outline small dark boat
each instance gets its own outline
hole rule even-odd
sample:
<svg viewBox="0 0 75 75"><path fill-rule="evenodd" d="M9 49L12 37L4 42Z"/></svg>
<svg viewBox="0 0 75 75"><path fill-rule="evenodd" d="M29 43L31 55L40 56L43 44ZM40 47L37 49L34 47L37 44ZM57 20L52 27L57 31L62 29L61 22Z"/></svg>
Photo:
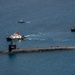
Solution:
<svg viewBox="0 0 75 75"><path fill-rule="evenodd" d="M19 20L18 23L26 23L22 20Z"/></svg>
<svg viewBox="0 0 75 75"><path fill-rule="evenodd" d="M75 28L71 28L71 32L75 32Z"/></svg>

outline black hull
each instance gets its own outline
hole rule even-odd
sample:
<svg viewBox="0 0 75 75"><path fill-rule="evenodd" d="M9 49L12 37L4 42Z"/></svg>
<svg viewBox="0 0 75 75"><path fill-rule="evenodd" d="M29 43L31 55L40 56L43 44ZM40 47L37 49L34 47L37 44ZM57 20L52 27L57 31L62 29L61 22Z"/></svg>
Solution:
<svg viewBox="0 0 75 75"><path fill-rule="evenodd" d="M18 49L17 50L16 45L10 45L12 46L9 48L11 51L7 50L2 50L1 49L0 54L6 54L19 53L25 53L36 52L40 52L53 51L60 51L69 50L67 51L71 50L75 50L75 46L52 46L45 48L46 47L42 48L30 48L26 49L28 48L22 49ZM11 47L13 46L13 48ZM16 49L15 50L15 48L16 48ZM12 49L13 50L11 50L11 49Z"/></svg>
<svg viewBox="0 0 75 75"><path fill-rule="evenodd" d="M71 32L75 32L75 28L73 28L72 27Z"/></svg>

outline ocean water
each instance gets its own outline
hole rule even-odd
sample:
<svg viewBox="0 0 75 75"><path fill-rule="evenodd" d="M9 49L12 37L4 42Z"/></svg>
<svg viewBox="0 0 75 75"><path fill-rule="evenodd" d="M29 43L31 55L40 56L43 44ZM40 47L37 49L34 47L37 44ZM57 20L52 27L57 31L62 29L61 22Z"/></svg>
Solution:
<svg viewBox="0 0 75 75"><path fill-rule="evenodd" d="M4 50L8 49L8 45L11 43L6 40L6 37L14 33L14 32L18 32L22 35L24 35L28 38L25 40L21 41L17 41L13 42L16 43L18 49L19 48L26 48L41 47L58 46L74 46L75 44L75 33L73 32L71 32L71 28L74 27L75 27L75 1L73 0L15 0L17 1L13 0L11 1L9 0L0 0L0 50ZM74 69L75 71L75 59L74 55L75 51L56 51L54 52L32 53L20 54L2 55L0 55L0 75L17 75L15 74L22 75L64 75L73 75L75 74ZM25 21L25 23L19 24L18 21L21 20L21 19Z"/></svg>
<svg viewBox="0 0 75 75"><path fill-rule="evenodd" d="M21 75L64 75L62 74L67 75L75 75L75 51L58 51L54 52L42 52L38 53L40 52L36 53L28 53L24 54L26 53L21 54L17 54L5 55L0 55L0 74L3 75L18 75L16 74Z"/></svg>

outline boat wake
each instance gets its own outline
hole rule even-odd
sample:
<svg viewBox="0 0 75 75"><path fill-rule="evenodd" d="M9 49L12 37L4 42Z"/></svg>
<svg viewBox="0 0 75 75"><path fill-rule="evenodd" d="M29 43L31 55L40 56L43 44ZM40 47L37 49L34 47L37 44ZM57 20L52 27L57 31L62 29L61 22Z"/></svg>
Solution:
<svg viewBox="0 0 75 75"><path fill-rule="evenodd" d="M30 23L43 21L48 19L48 17L39 17L41 18L37 18L27 21L26 22L26 23Z"/></svg>
<svg viewBox="0 0 75 75"><path fill-rule="evenodd" d="M49 32L46 33L40 32L36 34L34 34L26 35L28 41L29 40L33 40L40 41L44 41L49 40L55 42L60 42L58 43L62 42L65 43L63 42L67 42L71 40L72 39L64 38L54 37L55 35Z"/></svg>
<svg viewBox="0 0 75 75"><path fill-rule="evenodd" d="M26 23L30 24L32 22L28 21Z"/></svg>
<svg viewBox="0 0 75 75"><path fill-rule="evenodd" d="M30 40L33 41L31 40L36 41L43 41L47 39L41 38L27 38L27 40Z"/></svg>
<svg viewBox="0 0 75 75"><path fill-rule="evenodd" d="M45 34L39 33L38 34L34 34L26 35L28 41L29 40L46 40L45 36L43 35Z"/></svg>

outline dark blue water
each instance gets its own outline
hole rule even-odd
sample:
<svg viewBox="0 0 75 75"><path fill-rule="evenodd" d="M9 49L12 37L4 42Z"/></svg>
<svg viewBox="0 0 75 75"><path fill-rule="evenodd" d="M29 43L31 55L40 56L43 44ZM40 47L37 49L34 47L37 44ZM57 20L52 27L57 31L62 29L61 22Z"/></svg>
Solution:
<svg viewBox="0 0 75 75"><path fill-rule="evenodd" d="M75 1L73 0L15 0L17 1L13 0L11 1L9 0L0 0L0 50L3 50L8 49L8 45L11 43L6 41L6 37L14 33L15 32L20 32L21 35L23 35L27 36L27 38L26 40L14 42L15 43L16 43L18 48L25 48L40 47L57 46L74 46L75 44L75 33L73 33L70 31L72 27L75 27ZM57 51L59 52L55 52L37 53L22 54L4 55L0 55L0 75L17 75L15 74L22 75L59 75L75 75L75 71L74 73L75 67L75 63L74 65L75 59L75 54L74 56L75 51L65 51L61 52ZM17 22L21 19L25 21L25 23L21 24L20 24Z"/></svg>
<svg viewBox="0 0 75 75"><path fill-rule="evenodd" d="M26 53L22 54L18 54L6 55L0 55L0 75L18 75L16 74L21 75L64 75L62 74L67 75L75 75L75 51L58 51L56 52L46 52L40 53L42 52L38 53L30 53L24 54Z"/></svg>

